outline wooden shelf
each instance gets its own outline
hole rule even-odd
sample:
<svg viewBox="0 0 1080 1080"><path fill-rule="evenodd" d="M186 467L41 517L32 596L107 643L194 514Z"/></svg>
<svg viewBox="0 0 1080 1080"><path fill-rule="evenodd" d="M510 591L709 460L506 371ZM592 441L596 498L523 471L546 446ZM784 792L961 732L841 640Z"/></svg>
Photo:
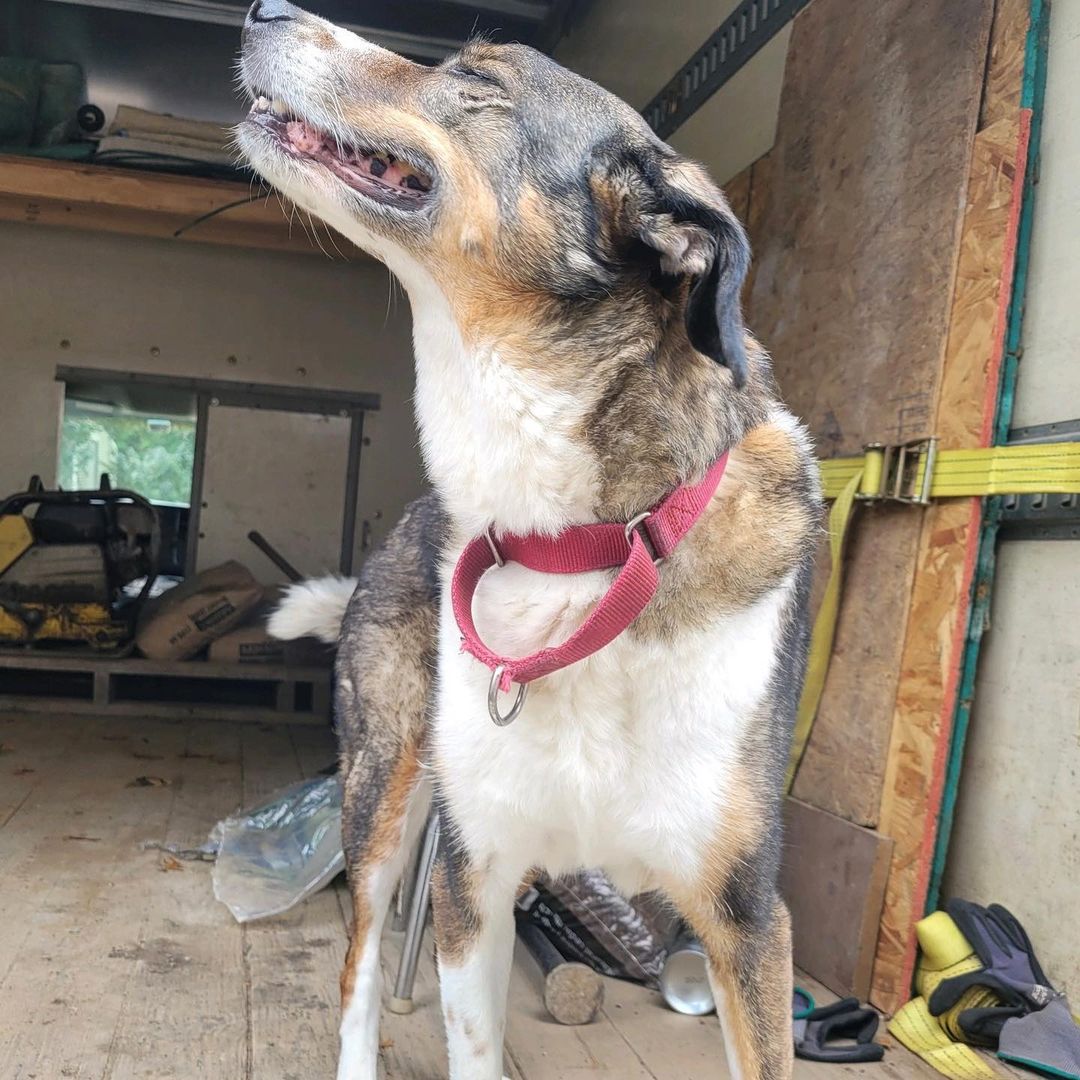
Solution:
<svg viewBox="0 0 1080 1080"><path fill-rule="evenodd" d="M76 715L119 715L173 719L199 718L244 721L327 724L329 722L332 668L263 663L229 663L199 660L179 661L154 661L137 657L112 657L91 652L78 656L20 650L0 651L0 712Z"/></svg>
<svg viewBox="0 0 1080 1080"><path fill-rule="evenodd" d="M250 202L241 202L260 189L244 183L206 179L110 166L0 155L0 220L147 236L161 239L322 255L319 246L300 223L299 212L290 229L289 216L275 194L265 192ZM339 236L329 240L324 226L320 226L320 241L335 258L362 259L364 254ZM228 206L202 222L197 219Z"/></svg>

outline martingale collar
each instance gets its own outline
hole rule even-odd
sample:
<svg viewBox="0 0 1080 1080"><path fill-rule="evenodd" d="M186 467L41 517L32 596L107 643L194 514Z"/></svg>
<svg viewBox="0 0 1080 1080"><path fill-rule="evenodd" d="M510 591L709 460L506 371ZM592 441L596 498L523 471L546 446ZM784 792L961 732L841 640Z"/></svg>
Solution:
<svg viewBox="0 0 1080 1080"><path fill-rule="evenodd" d="M506 534L496 541L489 530L468 543L455 565L451 586L452 609L463 637L462 648L493 671L487 700L491 718L499 727L511 723L521 713L529 682L591 656L624 632L653 598L659 585L658 563L672 553L709 503L724 473L728 458L727 452L716 461L698 484L678 488L653 508L624 523L601 523L572 526L555 536ZM584 622L565 642L517 659L501 656L489 649L479 637L472 615L473 598L481 578L490 568L514 561L536 571L558 574L569 574L621 567L617 576ZM508 713L500 714L497 697L518 684L516 700Z"/></svg>

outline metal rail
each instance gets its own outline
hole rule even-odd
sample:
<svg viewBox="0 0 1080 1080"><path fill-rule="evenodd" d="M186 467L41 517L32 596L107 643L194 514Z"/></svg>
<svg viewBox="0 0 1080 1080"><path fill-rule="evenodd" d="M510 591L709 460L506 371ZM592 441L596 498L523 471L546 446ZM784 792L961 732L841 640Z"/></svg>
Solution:
<svg viewBox="0 0 1080 1080"><path fill-rule="evenodd" d="M659 137L666 139L694 113L800 11L808 4L810 0L747 0L739 5L654 98L642 109L642 114Z"/></svg>

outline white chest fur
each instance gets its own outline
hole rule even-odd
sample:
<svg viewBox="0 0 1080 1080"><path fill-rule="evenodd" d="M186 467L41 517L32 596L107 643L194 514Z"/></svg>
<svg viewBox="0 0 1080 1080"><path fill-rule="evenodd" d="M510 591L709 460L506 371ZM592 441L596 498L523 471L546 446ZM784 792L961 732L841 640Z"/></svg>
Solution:
<svg viewBox="0 0 1080 1080"><path fill-rule="evenodd" d="M747 610L669 642L644 642L627 633L588 660L532 683L524 711L512 727L496 728L486 713L489 670L460 649L460 635L444 596L440 646L440 681L435 723L436 768L473 855L519 852L522 866L541 865L556 872L583 866L604 865L625 890L646 887L653 873L687 873L722 823L732 797L729 782L749 720L765 694L776 663L779 615L791 587L788 581ZM495 650L517 656L564 638L577 626L608 580L602 573L558 578L510 566L488 572L473 608L481 635Z"/></svg>

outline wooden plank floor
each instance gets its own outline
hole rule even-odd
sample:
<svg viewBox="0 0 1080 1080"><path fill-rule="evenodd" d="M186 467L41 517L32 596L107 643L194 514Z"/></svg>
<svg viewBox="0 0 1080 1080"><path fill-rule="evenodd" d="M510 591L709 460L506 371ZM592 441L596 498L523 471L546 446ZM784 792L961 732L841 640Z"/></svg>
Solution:
<svg viewBox="0 0 1080 1080"><path fill-rule="evenodd" d="M0 715L0 1076L6 1080L330 1080L335 1072L338 973L346 946L347 897L341 885L326 890L283 917L241 927L212 896L209 863L179 862L141 845L148 840L197 847L217 819L297 778L312 775L335 759L332 737L324 730L276 726ZM584 1028L563 1028L547 1020L538 997L538 977L528 957L518 957L511 990L506 1072L514 1080L567 1080L590 1076L612 1080L692 1080L727 1076L717 1022L679 1016L662 1007L657 994L609 980L604 1012L597 1022ZM432 1080L447 1075L435 976L427 945L417 983L417 1010L411 1017L384 1016L383 1059L385 1080ZM934 1074L901 1048L892 1047L883 1065L840 1067L797 1063L797 1080L929 1080ZM389 933L383 961L392 973L401 935Z"/></svg>

